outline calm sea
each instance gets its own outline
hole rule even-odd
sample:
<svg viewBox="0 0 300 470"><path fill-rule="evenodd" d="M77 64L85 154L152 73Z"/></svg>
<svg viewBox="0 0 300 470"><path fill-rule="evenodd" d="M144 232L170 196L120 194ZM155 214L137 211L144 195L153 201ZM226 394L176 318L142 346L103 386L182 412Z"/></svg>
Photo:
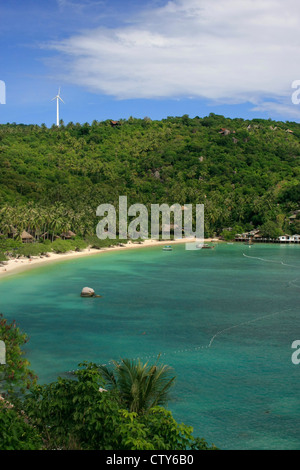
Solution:
<svg viewBox="0 0 300 470"><path fill-rule="evenodd" d="M80 362L85 361L107 364L111 359L136 358L152 362L161 354L160 361L173 367L177 380L169 406L176 420L194 426L194 435L202 437L222 449L300 449L300 366L292 363L292 342L300 338L299 307L300 279L300 246L223 244L212 250L187 251L184 244L175 246L171 252L163 251L161 247L144 248L104 253L90 257L60 262L9 277L0 282L0 312L10 320L15 319L20 327L30 338L25 353L41 383L52 381L77 367ZM85 286L92 287L102 298L80 298L80 291Z"/></svg>

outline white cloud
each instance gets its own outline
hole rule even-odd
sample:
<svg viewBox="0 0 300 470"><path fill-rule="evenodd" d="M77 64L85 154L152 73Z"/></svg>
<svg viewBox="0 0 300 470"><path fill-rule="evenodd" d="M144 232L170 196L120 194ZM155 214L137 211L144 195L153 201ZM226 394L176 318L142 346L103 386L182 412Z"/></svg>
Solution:
<svg viewBox="0 0 300 470"><path fill-rule="evenodd" d="M102 27L81 33L49 46L58 52L65 61L64 76L73 83L85 86L95 92L111 95L119 99L138 98L162 98L199 97L222 103L238 103L249 102L262 107L264 101L270 102L279 99L281 107L285 99L287 108L292 107L290 97L292 93L291 83L300 77L298 56L300 48L299 24L300 16L300 3L296 0L213 0L170 0L165 6L141 12L124 25L113 28Z"/></svg>
<svg viewBox="0 0 300 470"><path fill-rule="evenodd" d="M300 107L296 105L292 105L287 99L283 102L271 102L265 101L254 107L252 109L253 112L257 112L266 113L274 117L278 116L279 120L281 116L285 116L287 120L288 118L293 119L298 121L300 118Z"/></svg>

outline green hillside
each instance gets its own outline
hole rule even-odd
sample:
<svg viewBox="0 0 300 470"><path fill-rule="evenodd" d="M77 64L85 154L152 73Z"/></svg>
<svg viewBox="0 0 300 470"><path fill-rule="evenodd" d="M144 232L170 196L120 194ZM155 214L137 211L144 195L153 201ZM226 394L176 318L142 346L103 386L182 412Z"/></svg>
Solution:
<svg viewBox="0 0 300 470"><path fill-rule="evenodd" d="M71 230L81 236L93 235L98 221L95 212L100 203L111 203L117 206L119 196L127 196L129 205L136 202L148 205L156 203L205 204L205 235L219 234L226 227L249 229L273 221L280 230L290 229L287 221L292 212L299 209L300 191L300 124L258 119L251 120L231 119L212 114L205 118L172 117L159 121L152 121L148 118L122 120L114 125L109 121L81 125L72 123L49 129L45 126L8 124L0 126L0 232L5 238L12 230L15 237L24 229L36 236L46 231L58 234L63 230ZM297 227L297 219L292 227Z"/></svg>

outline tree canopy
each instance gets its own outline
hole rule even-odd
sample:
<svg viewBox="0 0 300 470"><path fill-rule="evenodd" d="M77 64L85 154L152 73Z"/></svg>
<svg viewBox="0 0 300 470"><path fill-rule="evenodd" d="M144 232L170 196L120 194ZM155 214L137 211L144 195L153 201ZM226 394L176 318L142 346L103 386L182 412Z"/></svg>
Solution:
<svg viewBox="0 0 300 470"><path fill-rule="evenodd" d="M153 122L149 118L120 120L118 126L112 126L110 121L80 124L71 122L58 128L54 126L49 129L45 126L8 124L0 126L0 232L5 236L27 230L36 238L45 234L53 241L53 237L70 229L81 237L94 235L97 223L96 208L103 203L110 203L117 207L119 196L128 196L128 204L139 203L148 205L158 203L205 204L205 234L211 235L235 224L245 226L250 223L256 227L299 208L300 146L300 124L259 119L248 120L227 118L213 114L203 118L173 117Z"/></svg>

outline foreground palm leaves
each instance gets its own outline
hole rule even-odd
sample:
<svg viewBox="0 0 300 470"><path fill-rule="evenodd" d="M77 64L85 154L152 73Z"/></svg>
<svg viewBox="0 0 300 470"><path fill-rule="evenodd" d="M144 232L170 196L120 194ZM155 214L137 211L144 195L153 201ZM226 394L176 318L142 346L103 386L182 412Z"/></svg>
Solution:
<svg viewBox="0 0 300 470"><path fill-rule="evenodd" d="M113 367L109 368L106 366L100 366L100 370L101 374L106 381L109 388L118 391L121 400L129 411L139 413L143 413L147 411L151 408L158 405L164 405L168 401L170 389L174 382L176 376L172 376L172 370L168 365L158 365L159 356L155 365L149 365L148 362L144 364L139 360L122 359L119 363L113 360Z"/></svg>

